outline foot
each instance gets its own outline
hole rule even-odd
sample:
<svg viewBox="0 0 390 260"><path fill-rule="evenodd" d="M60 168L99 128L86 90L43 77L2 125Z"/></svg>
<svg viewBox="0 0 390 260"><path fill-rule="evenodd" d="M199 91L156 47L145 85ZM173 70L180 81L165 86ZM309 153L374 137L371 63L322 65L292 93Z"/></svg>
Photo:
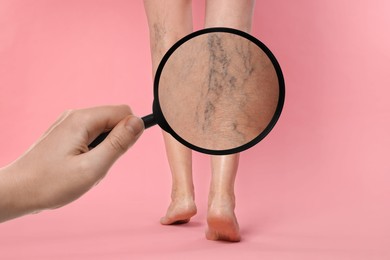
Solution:
<svg viewBox="0 0 390 260"><path fill-rule="evenodd" d="M167 211L165 216L160 219L160 223L164 225L183 224L187 223L190 221L191 217L195 215L197 213L197 209L195 203L193 199L180 199L178 200L173 200L170 205Z"/></svg>
<svg viewBox="0 0 390 260"><path fill-rule="evenodd" d="M208 229L206 232L206 238L209 240L219 240L233 242L237 242L241 239L239 231L239 225L236 218L234 211L234 199L226 199L224 200L215 200L210 204L207 217Z"/></svg>

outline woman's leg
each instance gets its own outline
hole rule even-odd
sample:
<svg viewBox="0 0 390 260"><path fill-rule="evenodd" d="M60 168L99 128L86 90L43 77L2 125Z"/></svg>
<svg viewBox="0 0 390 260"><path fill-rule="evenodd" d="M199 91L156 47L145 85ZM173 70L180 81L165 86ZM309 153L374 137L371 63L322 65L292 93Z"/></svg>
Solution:
<svg viewBox="0 0 390 260"><path fill-rule="evenodd" d="M158 65L166 51L181 38L192 32L192 15L191 0L144 0L144 4L149 26L151 51L152 57L153 75L155 75ZM172 136L165 132L163 132L167 156L171 171L172 177L172 185L171 202L165 216L161 218L161 223L166 224L187 223L197 210L194 201L194 190L192 176L192 155L191 150L176 141Z"/></svg>
<svg viewBox="0 0 390 260"><path fill-rule="evenodd" d="M234 211L235 205L234 184L239 161L239 154L232 154L234 155L220 156L212 156L212 177L209 194L208 209L207 219L208 225L208 229L206 233L206 238L212 240L240 241L239 226Z"/></svg>
<svg viewBox="0 0 390 260"><path fill-rule="evenodd" d="M207 239L213 240L240 241L239 226L234 211L235 205L234 184L239 162L239 154L226 156L212 156L212 178L210 188L208 207L208 213L207 217L208 227L206 234ZM250 32L251 28L254 2L254 0L208 0L206 6L205 27L217 27L221 26L235 28L243 31Z"/></svg>

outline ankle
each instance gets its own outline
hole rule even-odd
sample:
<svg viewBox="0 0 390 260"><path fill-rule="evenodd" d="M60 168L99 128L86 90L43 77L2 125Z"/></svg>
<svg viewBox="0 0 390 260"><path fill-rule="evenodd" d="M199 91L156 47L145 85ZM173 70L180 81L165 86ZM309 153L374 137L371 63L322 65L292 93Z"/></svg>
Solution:
<svg viewBox="0 0 390 260"><path fill-rule="evenodd" d="M184 190L182 191L172 191L171 196L172 203L173 202L177 202L179 201L184 202L182 201L193 202L195 199L194 192L192 191Z"/></svg>
<svg viewBox="0 0 390 260"><path fill-rule="evenodd" d="M230 208L234 209L235 207L235 197L234 192L220 192L216 193L210 192L208 202L208 208Z"/></svg>

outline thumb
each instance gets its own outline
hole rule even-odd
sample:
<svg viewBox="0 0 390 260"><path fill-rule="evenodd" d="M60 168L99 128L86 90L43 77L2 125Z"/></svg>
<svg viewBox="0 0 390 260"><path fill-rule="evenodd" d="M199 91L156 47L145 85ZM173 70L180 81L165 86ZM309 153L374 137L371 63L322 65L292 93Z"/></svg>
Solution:
<svg viewBox="0 0 390 260"><path fill-rule="evenodd" d="M144 124L142 120L134 115L130 115L125 118L116 125L102 143L90 151L89 155L93 157L97 163L95 165L101 169L109 170L107 169L123 154L135 143L144 131Z"/></svg>

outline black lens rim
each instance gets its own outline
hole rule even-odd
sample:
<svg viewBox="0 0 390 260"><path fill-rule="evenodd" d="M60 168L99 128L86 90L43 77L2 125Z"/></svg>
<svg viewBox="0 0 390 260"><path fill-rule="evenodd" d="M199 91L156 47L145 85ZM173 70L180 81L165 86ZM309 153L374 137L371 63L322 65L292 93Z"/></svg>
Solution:
<svg viewBox="0 0 390 260"><path fill-rule="evenodd" d="M184 37L175 43L167 52L163 57L156 71L154 83L154 92L153 113L157 120L157 124L164 130L172 135L179 142L191 149L203 153L213 155L225 155L239 153L252 147L265 138L273 128L279 119L284 106L285 96L285 84L283 74L280 66L276 58L267 46L258 39L247 33L236 29L225 27L214 27L200 30L192 33ZM183 44L193 38L208 33L214 33L216 32L231 33L245 38L257 45L268 57L271 61L275 69L277 75L279 86L279 94L278 103L274 114L271 120L265 129L254 139L240 146L234 148L222 150L213 150L200 147L188 142L177 134L170 126L166 120L162 112L159 100L158 90L161 74L166 63L175 50L179 48Z"/></svg>

